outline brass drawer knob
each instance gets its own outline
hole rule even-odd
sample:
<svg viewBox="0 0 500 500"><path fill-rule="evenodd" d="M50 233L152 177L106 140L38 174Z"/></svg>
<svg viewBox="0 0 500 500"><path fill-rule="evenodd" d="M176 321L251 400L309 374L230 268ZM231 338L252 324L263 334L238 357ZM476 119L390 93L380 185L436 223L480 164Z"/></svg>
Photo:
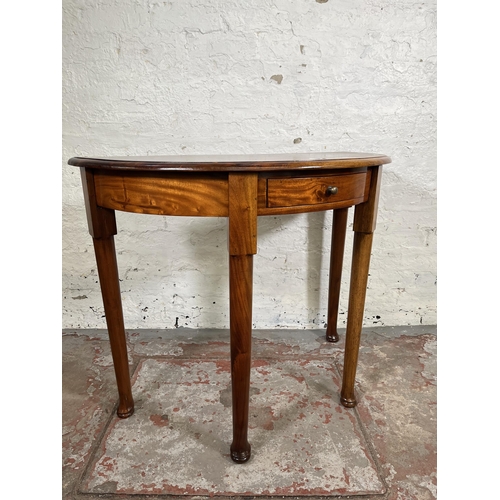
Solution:
<svg viewBox="0 0 500 500"><path fill-rule="evenodd" d="M326 191L326 195L328 196L332 195L337 194L338 190L338 187L334 186L328 186Z"/></svg>

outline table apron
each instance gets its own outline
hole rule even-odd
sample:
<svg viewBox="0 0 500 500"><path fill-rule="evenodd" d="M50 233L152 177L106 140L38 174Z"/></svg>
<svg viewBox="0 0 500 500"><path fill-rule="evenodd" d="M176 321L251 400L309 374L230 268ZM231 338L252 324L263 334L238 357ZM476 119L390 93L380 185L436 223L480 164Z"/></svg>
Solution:
<svg viewBox="0 0 500 500"><path fill-rule="evenodd" d="M102 207L117 210L136 213L164 215L223 217L228 216L229 201L228 196L228 182L227 175L199 174L195 175L178 173L165 175L164 173L120 173L98 172L94 173L97 204Z"/></svg>
<svg viewBox="0 0 500 500"><path fill-rule="evenodd" d="M229 182L227 173L190 173L94 171L94 180L97 205L104 208L121 211L146 214L179 216L229 217ZM371 178L371 169L354 172L352 168L345 171L315 172L300 172L284 175L269 173L259 175L257 193L257 216L279 215L321 211L345 208L365 202L368 198ZM327 189L334 190L334 194L328 194Z"/></svg>

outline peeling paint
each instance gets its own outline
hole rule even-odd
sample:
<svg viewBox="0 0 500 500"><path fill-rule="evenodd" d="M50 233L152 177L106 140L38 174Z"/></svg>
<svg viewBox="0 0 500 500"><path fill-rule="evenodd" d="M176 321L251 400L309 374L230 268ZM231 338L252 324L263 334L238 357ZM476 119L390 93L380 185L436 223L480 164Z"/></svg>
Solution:
<svg viewBox="0 0 500 500"><path fill-rule="evenodd" d="M436 324L436 2L324 2L290 2L267 0L258 2L207 0L200 2L142 2L122 0L118 10L108 2L63 2L63 232L63 327L106 328L91 238L88 233L78 169L65 165L69 157L90 155L199 154L250 153L365 150L390 154L394 163L385 166L366 305L367 320L383 311L384 324ZM158 217L117 212L119 231L116 241L126 327L131 328L170 328L175 324L191 328L228 328L226 220L215 218ZM258 328L318 328L326 310L331 219L326 213L259 218L259 248L254 267L254 322ZM346 309L353 232L347 235L341 304ZM293 144L299 133L308 138Z"/></svg>
<svg viewBox="0 0 500 500"><path fill-rule="evenodd" d="M279 74L278 74L270 76L270 79L273 80L279 84L281 84L283 80L283 75Z"/></svg>

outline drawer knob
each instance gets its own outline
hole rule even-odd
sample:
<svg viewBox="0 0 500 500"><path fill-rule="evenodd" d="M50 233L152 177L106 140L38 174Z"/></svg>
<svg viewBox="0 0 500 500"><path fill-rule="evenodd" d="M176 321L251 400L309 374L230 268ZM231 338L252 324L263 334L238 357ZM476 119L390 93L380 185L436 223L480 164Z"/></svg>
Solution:
<svg viewBox="0 0 500 500"><path fill-rule="evenodd" d="M338 190L338 187L334 186L328 186L326 191L326 195L328 196L332 195L337 194Z"/></svg>

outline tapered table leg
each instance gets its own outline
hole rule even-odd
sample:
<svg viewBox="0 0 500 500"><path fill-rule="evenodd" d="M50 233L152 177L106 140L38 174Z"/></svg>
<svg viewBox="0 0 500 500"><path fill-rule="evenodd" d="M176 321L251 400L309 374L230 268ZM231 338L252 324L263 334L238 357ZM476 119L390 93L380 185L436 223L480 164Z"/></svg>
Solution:
<svg viewBox="0 0 500 500"><path fill-rule="evenodd" d="M367 284L371 249L372 245L373 233L355 233L353 248L353 255L349 299L349 304L347 325L345 347L344 366L341 396L341 403L346 407L354 407L356 403L354 388L363 319Z"/></svg>
<svg viewBox="0 0 500 500"><path fill-rule="evenodd" d="M117 413L120 418L127 418L133 414L134 406L132 395L124 325L115 248L113 235L102 239L93 239L98 271L108 330L114 367L119 395L119 404Z"/></svg>
<svg viewBox="0 0 500 500"><path fill-rule="evenodd" d="M114 241L114 236L117 232L115 216L115 211L98 206L96 198L96 191L93 170L81 168L81 174L89 231L93 239L96 259L106 319L119 395L119 404L117 413L120 418L127 418L133 414L134 406L132 395L125 334L118 271Z"/></svg>
<svg viewBox="0 0 500 500"><path fill-rule="evenodd" d="M355 207L353 228L355 233L354 237L347 324L343 376L340 402L346 407L353 407L357 404L354 391L355 379L363 320L366 293L373 236L375 230L382 173L382 167L378 166L371 169L370 183L368 200Z"/></svg>
<svg viewBox="0 0 500 500"><path fill-rule="evenodd" d="M233 428L233 441L230 447L232 461L240 463L248 461L251 453L251 447L248 441L248 422L251 356L253 265L253 256L257 251L257 173L238 173L229 173L229 212L228 235L230 290L230 328Z"/></svg>
<svg viewBox="0 0 500 500"><path fill-rule="evenodd" d="M245 462L250 458L251 447L248 441L248 424L251 354L252 308L252 293L253 255L243 255L241 256L230 256L230 324L231 358L232 396L233 424L233 441L230 448L232 460L236 462Z"/></svg>
<svg viewBox="0 0 500 500"><path fill-rule="evenodd" d="M326 336L326 340L330 342L338 342L339 338L337 328L341 281L347 222L348 212L348 208L333 210L332 234L330 264L329 285L328 300L328 312Z"/></svg>

